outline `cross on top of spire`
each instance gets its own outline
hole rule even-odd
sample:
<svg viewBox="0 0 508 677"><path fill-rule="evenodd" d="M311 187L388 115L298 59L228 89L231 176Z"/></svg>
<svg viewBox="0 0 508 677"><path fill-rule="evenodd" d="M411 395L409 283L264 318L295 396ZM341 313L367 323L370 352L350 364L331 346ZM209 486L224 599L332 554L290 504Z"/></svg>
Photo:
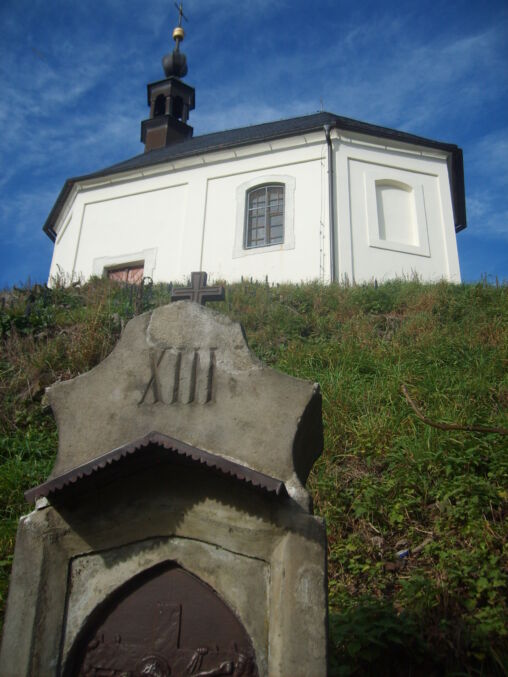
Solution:
<svg viewBox="0 0 508 677"><path fill-rule="evenodd" d="M189 300L204 306L207 301L220 301L225 299L225 292L224 287L220 286L210 287L206 287L207 277L207 273L202 271L191 273L191 286L189 287L174 289L170 301Z"/></svg>
<svg viewBox="0 0 508 677"><path fill-rule="evenodd" d="M187 22L188 20L184 13L183 12L183 3L181 0L179 4L175 3L177 2L174 3L179 13L178 26L181 27L182 23L182 16Z"/></svg>

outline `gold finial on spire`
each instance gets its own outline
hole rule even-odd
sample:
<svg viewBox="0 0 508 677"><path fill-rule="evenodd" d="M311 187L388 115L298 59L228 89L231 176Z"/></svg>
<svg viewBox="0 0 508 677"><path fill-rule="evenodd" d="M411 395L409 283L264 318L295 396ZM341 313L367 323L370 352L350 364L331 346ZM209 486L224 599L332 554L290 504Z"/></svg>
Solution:
<svg viewBox="0 0 508 677"><path fill-rule="evenodd" d="M179 15L178 22L178 26L174 28L172 36L175 41L178 48L179 42L183 41L185 34L184 30L182 26L182 17L187 21L189 21L183 12L183 3L184 2L180 1L179 5L175 2L174 4L178 11Z"/></svg>

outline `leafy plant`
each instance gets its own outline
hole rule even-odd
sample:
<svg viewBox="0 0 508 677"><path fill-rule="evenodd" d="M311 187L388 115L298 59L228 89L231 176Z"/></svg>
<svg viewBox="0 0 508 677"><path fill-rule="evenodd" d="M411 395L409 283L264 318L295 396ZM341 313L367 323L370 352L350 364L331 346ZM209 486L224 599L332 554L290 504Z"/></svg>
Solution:
<svg viewBox="0 0 508 677"><path fill-rule="evenodd" d="M227 287L225 301L212 307L243 323L252 350L264 361L282 372L321 383L326 447L308 481L316 512L326 518L328 538L331 673L337 675L508 675L508 461L506 436L459 430L437 430L419 420L401 392L403 382L426 417L439 422L507 427L508 393L508 288L504 286L425 284L411 279L372 286L235 284ZM44 388L59 379L68 379L93 367L111 351L129 317L170 301L170 286L145 284L141 290L96 279L82 286L7 291L0 317L0 508L3 518L0 542L0 596L4 601L18 516L27 509L22 492L46 478L56 449L55 425L45 403Z"/></svg>

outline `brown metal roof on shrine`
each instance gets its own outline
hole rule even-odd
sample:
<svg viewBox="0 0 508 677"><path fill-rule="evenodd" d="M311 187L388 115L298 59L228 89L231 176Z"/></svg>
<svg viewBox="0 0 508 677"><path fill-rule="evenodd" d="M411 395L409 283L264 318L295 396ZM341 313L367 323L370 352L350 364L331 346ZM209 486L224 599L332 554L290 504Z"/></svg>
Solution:
<svg viewBox="0 0 508 677"><path fill-rule="evenodd" d="M65 490L80 483L87 478L103 473L107 468L129 457L133 459L154 461L185 462L191 466L204 467L219 474L247 484L256 490L279 497L287 497L287 489L282 481L219 456L192 446L168 436L156 432L152 432L135 441L115 449L25 492L25 497L28 502L33 502L38 498L58 495Z"/></svg>

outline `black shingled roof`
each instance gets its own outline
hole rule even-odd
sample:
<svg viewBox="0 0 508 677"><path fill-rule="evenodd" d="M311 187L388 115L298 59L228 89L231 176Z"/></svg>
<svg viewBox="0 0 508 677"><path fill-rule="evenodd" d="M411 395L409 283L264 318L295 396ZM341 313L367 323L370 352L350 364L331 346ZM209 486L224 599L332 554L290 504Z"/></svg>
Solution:
<svg viewBox="0 0 508 677"><path fill-rule="evenodd" d="M451 153L451 190L456 233L466 227L466 218L463 161L462 151L457 145L432 140L392 129L350 119L326 112L320 112L315 114L202 135L162 148L143 153L125 161L90 174L68 179L65 183L43 227L44 232L54 241L56 237L54 224L74 184L86 180L103 177L211 152L319 131L327 124L338 129L425 147Z"/></svg>

